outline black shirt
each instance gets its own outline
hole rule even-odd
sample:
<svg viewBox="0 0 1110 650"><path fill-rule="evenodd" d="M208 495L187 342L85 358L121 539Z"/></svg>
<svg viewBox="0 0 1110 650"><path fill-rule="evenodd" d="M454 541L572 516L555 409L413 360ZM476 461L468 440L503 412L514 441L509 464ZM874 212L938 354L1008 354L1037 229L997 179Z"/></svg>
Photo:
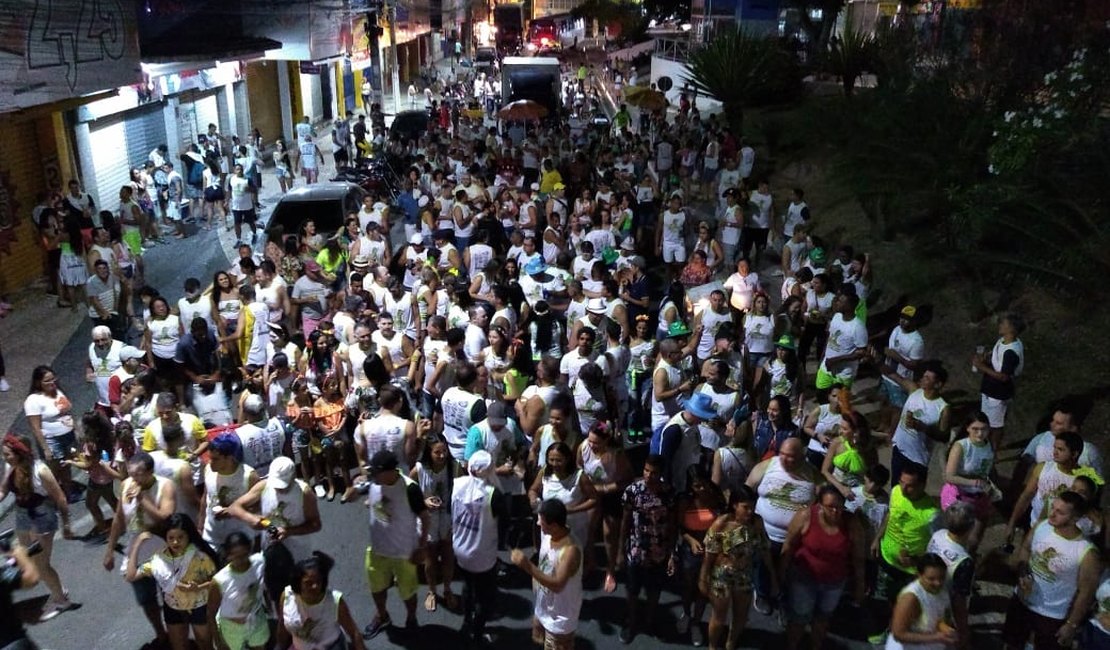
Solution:
<svg viewBox="0 0 1110 650"><path fill-rule="evenodd" d="M996 371L1006 375L1007 380L998 380L984 372L981 381L981 394L999 400L1008 400L1012 398L1015 392L1013 378L1020 361L1018 354L1012 350L1007 350L1003 356L1001 368L995 368Z"/></svg>
<svg viewBox="0 0 1110 650"><path fill-rule="evenodd" d="M208 375L213 374L219 370L218 347L214 333L210 331L204 341L199 341L193 337L191 332L186 333L179 342L176 349L175 358L176 362L190 372L196 375Z"/></svg>

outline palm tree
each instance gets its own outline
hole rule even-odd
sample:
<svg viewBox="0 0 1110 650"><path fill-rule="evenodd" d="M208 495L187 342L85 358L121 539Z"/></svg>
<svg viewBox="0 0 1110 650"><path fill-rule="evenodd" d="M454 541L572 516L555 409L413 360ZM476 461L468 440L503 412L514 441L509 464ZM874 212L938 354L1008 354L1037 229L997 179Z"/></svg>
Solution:
<svg viewBox="0 0 1110 650"><path fill-rule="evenodd" d="M733 130L738 133L742 130L745 107L763 105L794 98L800 89L800 76L795 59L772 39L754 35L740 29L717 32L709 43L690 52L687 62L689 73L685 81L699 92L722 102L725 116Z"/></svg>
<svg viewBox="0 0 1110 650"><path fill-rule="evenodd" d="M830 41L824 57L824 67L830 73L840 78L846 96L852 96L857 80L865 72L874 71L875 50L874 46L875 40L873 36L863 32L852 30L848 30L841 36Z"/></svg>

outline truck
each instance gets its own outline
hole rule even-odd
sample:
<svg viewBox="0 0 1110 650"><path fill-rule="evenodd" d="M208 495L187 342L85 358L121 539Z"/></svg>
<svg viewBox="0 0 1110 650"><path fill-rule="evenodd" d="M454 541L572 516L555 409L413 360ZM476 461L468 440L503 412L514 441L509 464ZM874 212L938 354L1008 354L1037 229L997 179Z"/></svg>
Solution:
<svg viewBox="0 0 1110 650"><path fill-rule="evenodd" d="M519 3L501 3L494 7L493 14L495 31L495 44L499 52L504 56L515 54L523 46L524 30L524 20L523 5Z"/></svg>
<svg viewBox="0 0 1110 650"><path fill-rule="evenodd" d="M558 115L561 105L561 65L558 59L551 57L506 57L501 62L502 80L502 99L504 104L525 99L534 101L546 107L551 116Z"/></svg>

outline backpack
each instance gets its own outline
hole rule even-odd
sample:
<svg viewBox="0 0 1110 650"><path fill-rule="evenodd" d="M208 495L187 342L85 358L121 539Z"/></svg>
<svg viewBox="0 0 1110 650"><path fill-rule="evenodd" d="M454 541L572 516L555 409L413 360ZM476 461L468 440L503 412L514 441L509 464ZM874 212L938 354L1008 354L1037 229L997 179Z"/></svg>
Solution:
<svg viewBox="0 0 1110 650"><path fill-rule="evenodd" d="M203 187L203 172L206 165L193 161L189 168L187 181L189 185L196 187Z"/></svg>

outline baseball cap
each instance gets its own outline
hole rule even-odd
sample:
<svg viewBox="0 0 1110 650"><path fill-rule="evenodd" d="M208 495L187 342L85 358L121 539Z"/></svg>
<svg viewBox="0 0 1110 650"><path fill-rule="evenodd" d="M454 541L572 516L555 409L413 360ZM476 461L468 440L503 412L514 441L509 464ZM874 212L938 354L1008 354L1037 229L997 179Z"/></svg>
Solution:
<svg viewBox="0 0 1110 650"><path fill-rule="evenodd" d="M908 305L901 309L900 314L905 317L910 318L914 318L916 314L916 307ZM122 359L122 352L121 357Z"/></svg>
<svg viewBox="0 0 1110 650"><path fill-rule="evenodd" d="M280 490L288 488L291 485L295 475L296 466L293 460L284 456L279 456L271 462L266 480L268 485Z"/></svg>
<svg viewBox="0 0 1110 650"><path fill-rule="evenodd" d="M671 323L668 327L667 333L668 337L679 337L688 335L692 332L685 323L681 321L676 321Z"/></svg>
<svg viewBox="0 0 1110 650"><path fill-rule="evenodd" d="M415 246L423 246L423 239L421 235L417 233L412 234L409 239L409 244Z"/></svg>
<svg viewBox="0 0 1110 650"><path fill-rule="evenodd" d="M556 182L553 186L553 191L557 191L566 188L565 184L564 184L560 182Z"/></svg>
<svg viewBox="0 0 1110 650"><path fill-rule="evenodd" d="M495 425L504 426L507 422L507 409L505 403L499 400L491 404L487 412L487 422L491 425Z"/></svg>
<svg viewBox="0 0 1110 650"><path fill-rule="evenodd" d="M627 251L635 251L637 246L633 237L627 237L620 245L620 249Z"/></svg>
<svg viewBox="0 0 1110 650"><path fill-rule="evenodd" d="M122 363L133 359L141 359L146 356L143 351L133 346L124 346L119 353L119 358Z"/></svg>

